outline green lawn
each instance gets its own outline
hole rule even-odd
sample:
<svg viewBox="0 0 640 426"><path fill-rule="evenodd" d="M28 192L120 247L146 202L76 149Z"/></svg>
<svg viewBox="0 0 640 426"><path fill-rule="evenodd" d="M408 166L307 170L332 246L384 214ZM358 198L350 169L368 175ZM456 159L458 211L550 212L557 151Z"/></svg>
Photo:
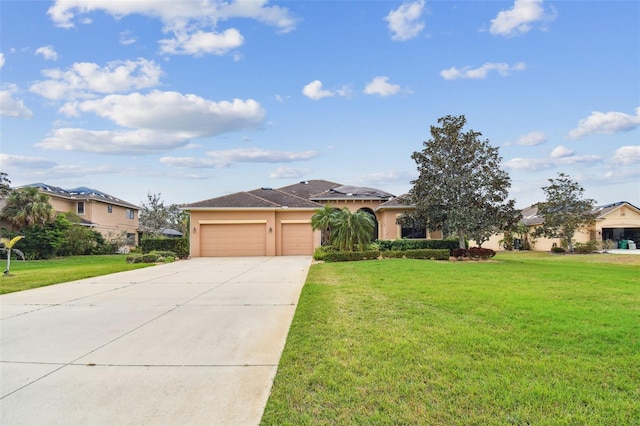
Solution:
<svg viewBox="0 0 640 426"><path fill-rule="evenodd" d="M489 262L451 262L397 259L343 263L321 263L312 266L297 309L262 423L266 425L315 425L378 424L401 425L640 425L640 256L596 255L551 255L544 253L501 253Z"/></svg>
<svg viewBox="0 0 640 426"><path fill-rule="evenodd" d="M128 264L125 255L107 255L103 256L78 256L58 258L49 260L28 261L16 260L11 260L11 276L2 275L0 279L0 294L7 293L54 284L118 272L142 268L153 265L144 263ZM3 271L6 266L6 258L0 263Z"/></svg>

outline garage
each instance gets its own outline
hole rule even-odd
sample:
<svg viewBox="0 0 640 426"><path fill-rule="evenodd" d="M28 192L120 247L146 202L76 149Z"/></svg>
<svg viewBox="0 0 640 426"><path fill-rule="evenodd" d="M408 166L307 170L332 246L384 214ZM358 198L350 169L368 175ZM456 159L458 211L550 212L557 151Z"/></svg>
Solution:
<svg viewBox="0 0 640 426"><path fill-rule="evenodd" d="M200 240L201 244L200 251L200 255L204 257L227 256L266 256L266 222L260 223L225 223L205 224L200 226Z"/></svg>
<svg viewBox="0 0 640 426"><path fill-rule="evenodd" d="M286 256L301 255L312 255L314 250L313 237L313 232L309 221L282 221L282 255Z"/></svg>

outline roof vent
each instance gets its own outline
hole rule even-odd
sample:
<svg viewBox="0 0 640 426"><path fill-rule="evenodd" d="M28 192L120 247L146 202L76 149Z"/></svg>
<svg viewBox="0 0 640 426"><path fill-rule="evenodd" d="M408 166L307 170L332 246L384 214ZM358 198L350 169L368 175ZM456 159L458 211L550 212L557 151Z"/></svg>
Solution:
<svg viewBox="0 0 640 426"><path fill-rule="evenodd" d="M307 181L301 181L300 184L308 185L310 183Z"/></svg>
<svg viewBox="0 0 640 426"><path fill-rule="evenodd" d="M267 187L263 187L260 189L265 190L273 190L273 188Z"/></svg>

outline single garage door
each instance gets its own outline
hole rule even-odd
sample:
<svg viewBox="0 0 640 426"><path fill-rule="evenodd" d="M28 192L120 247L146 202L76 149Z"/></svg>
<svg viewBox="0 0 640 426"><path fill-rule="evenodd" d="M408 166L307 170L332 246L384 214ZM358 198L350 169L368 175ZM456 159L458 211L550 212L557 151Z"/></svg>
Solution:
<svg viewBox="0 0 640 426"><path fill-rule="evenodd" d="M282 223L282 255L313 255L314 248L313 245L313 232L310 223Z"/></svg>
<svg viewBox="0 0 640 426"><path fill-rule="evenodd" d="M262 223L255 223L249 224L243 223L241 224L213 224L201 225L200 229L201 233L200 238L200 256L205 257L238 256L266 256L266 224Z"/></svg>

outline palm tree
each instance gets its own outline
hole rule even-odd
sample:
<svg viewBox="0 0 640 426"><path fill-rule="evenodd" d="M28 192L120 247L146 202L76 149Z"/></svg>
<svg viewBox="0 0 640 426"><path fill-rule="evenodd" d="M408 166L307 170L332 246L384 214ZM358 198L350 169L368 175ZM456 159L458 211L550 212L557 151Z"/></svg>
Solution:
<svg viewBox="0 0 640 426"><path fill-rule="evenodd" d="M313 230L321 229L321 245L331 245L331 224L334 216L337 210L326 203L323 208L315 210L315 214L311 217L311 225Z"/></svg>
<svg viewBox="0 0 640 426"><path fill-rule="evenodd" d="M375 223L370 214L362 210L352 213L346 207L335 212L333 218L331 225L331 239L333 244L337 246L339 250L346 251L353 251L356 246L361 250L364 250L366 246L371 240L372 233L375 228Z"/></svg>
<svg viewBox="0 0 640 426"><path fill-rule="evenodd" d="M49 202L49 196L41 192L36 187L25 187L16 189L11 191L6 199L6 204L0 215L4 219L10 221L13 225L19 229L36 224L43 225L55 218L55 211L53 207Z"/></svg>

